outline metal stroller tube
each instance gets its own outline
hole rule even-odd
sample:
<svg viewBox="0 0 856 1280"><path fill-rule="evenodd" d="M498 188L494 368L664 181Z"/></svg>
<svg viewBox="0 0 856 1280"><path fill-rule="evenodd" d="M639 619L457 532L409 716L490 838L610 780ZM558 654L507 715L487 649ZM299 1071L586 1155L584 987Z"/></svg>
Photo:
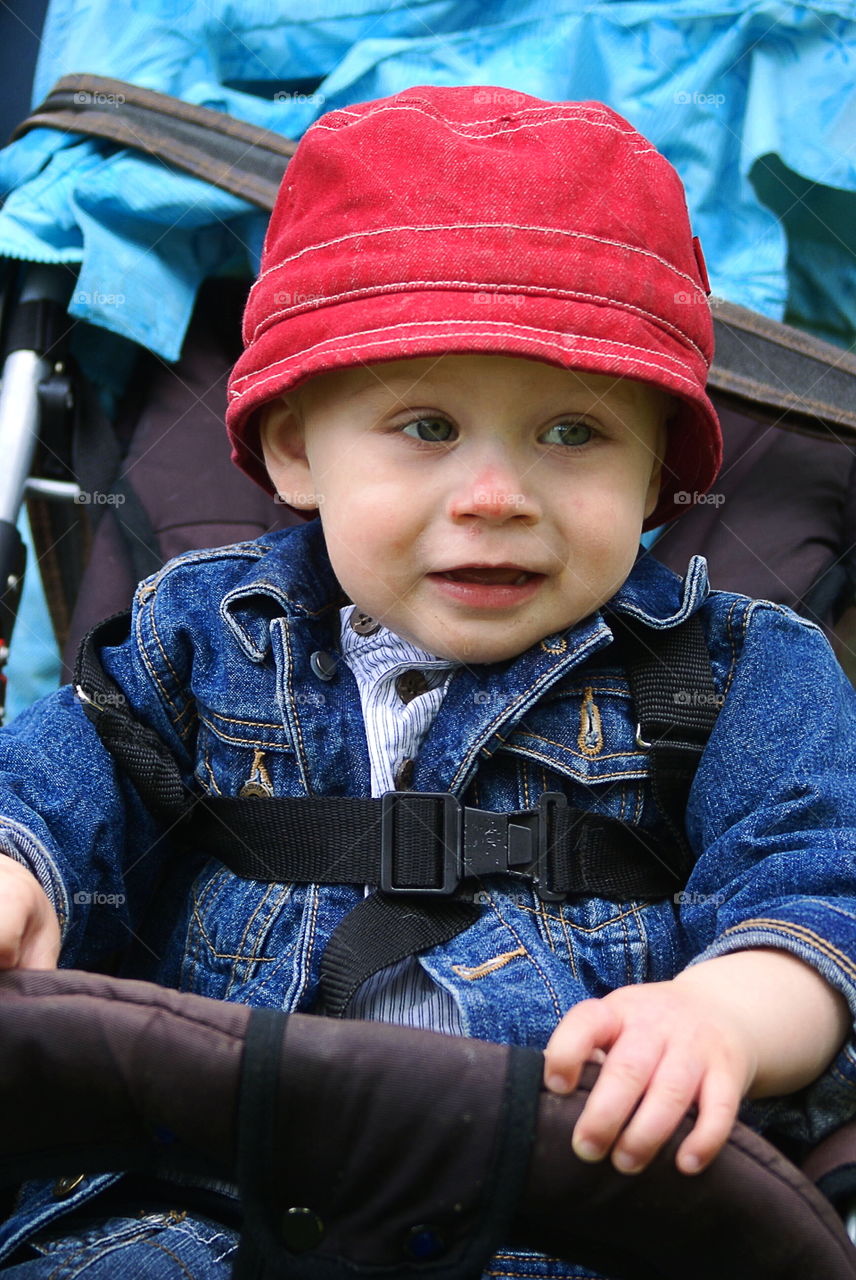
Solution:
<svg viewBox="0 0 856 1280"><path fill-rule="evenodd" d="M808 1179L760 1136L738 1124L720 1155L703 1174L688 1179L674 1167L674 1152L690 1120L644 1173L628 1178L606 1162L586 1166L573 1155L569 1137L598 1071L587 1067L580 1089L566 1098L542 1091L540 1052L392 1026L249 1008L153 986L71 971L0 973L0 1182L117 1170L226 1179L239 1188L244 1227L234 1280L352 1280L355 1271L389 1280L419 1274L437 1280L473 1280L499 1247L532 1249L591 1266L619 1280L797 1280L856 1280L856 1252L832 1206ZM856 1167L856 1130L832 1162Z"/></svg>
<svg viewBox="0 0 856 1280"><path fill-rule="evenodd" d="M0 388L0 456L4 460L0 472L0 673L7 661L9 645L16 620L26 562L26 549L17 528L17 521L37 445L42 417L42 388L54 371L55 362L50 353L59 336L69 324L65 308L70 288L68 271L60 268L38 265L27 268L12 320L4 337L4 358ZM5 677L0 675L0 719L5 693Z"/></svg>

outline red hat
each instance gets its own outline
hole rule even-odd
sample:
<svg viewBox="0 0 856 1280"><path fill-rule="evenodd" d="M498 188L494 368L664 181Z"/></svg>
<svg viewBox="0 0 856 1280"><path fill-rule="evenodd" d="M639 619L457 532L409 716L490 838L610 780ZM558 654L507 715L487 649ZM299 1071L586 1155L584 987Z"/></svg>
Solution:
<svg viewBox="0 0 856 1280"><path fill-rule="evenodd" d="M678 396L678 412L671 422L661 495L650 528L680 513L676 492L703 492L713 483L722 457L718 419L704 388L714 343L703 258L692 235L682 183L670 163L622 117L600 103L549 102L504 88L420 86L390 97L329 112L307 130L286 172L266 236L259 277L250 293L244 318L244 350L229 379L227 421L235 462L271 493L258 436L258 409L312 376L331 369L443 353L495 353L539 359L564 368L635 378Z"/></svg>

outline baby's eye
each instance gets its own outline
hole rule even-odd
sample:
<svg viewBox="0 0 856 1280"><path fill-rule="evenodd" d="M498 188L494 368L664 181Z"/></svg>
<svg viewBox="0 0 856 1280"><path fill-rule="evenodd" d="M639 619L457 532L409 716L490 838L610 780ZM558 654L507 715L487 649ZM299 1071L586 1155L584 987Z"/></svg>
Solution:
<svg viewBox="0 0 856 1280"><path fill-rule="evenodd" d="M402 427L403 433L411 437L424 442L447 442L455 437L455 428L446 419L429 417L415 419Z"/></svg>
<svg viewBox="0 0 856 1280"><path fill-rule="evenodd" d="M568 446L579 446L588 443L594 435L593 427L581 420L570 419L558 423L547 430L541 438L541 442L548 444L556 444Z"/></svg>

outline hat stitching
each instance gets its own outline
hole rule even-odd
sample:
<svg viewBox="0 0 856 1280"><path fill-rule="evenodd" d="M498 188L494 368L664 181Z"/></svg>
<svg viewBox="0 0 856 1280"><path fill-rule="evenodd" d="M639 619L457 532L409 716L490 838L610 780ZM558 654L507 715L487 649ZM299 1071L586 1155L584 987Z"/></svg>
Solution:
<svg viewBox="0 0 856 1280"><path fill-rule="evenodd" d="M360 297L426 286L432 289L454 288L467 291L498 292L508 289L525 297L535 291L540 295L576 301L588 301L608 304L611 308L624 310L649 320L672 333L693 349L703 361L707 358L696 343L681 329L664 318L643 308L602 295L578 291L557 289L539 285L536 289L513 282L437 281L406 280L377 286L368 286L337 294L325 295L320 305L312 306L303 301L274 312L260 321L250 339L255 341L276 322L281 321L296 313L322 309L328 304L355 300ZM706 304L706 294L696 285L702 301ZM461 321L457 323L472 323L476 321Z"/></svg>
<svg viewBox="0 0 856 1280"><path fill-rule="evenodd" d="M618 128L627 125L622 131L631 134L638 132L629 122L617 116L610 116L604 105L595 101L581 102L552 102L540 101L531 106L516 108L509 107L504 115L521 115L536 112L546 114L564 111L571 117L595 116L608 121ZM317 127L334 116L347 115L362 119L387 111L409 109L410 104L421 104L440 119L444 119L435 103L421 96L405 96L406 91L399 96L398 101L380 100L364 105L373 107L370 111L344 107L332 109L309 127ZM491 87L490 92L497 92ZM504 92L518 92L508 90Z"/></svg>
<svg viewBox="0 0 856 1280"><path fill-rule="evenodd" d="M539 108L532 106L518 110L505 111L505 127L475 136L489 138L504 133L513 133L521 129L530 129L537 124L559 124L579 120L596 128L609 129L625 138L637 138L642 142L647 141L631 125L626 129L606 116L588 111L568 111L566 105L558 104L552 108ZM354 122L369 120L385 111L415 111L439 124L444 124L455 134L464 128L494 124L502 115L496 116L492 119L452 120L435 110L431 110L431 104L422 96L394 106L381 106L373 111L349 111L342 108L330 111L329 115L352 115ZM325 123L329 116L322 116L305 131L310 134L314 129L325 129L333 134L352 124L352 119L337 123ZM652 142L636 151L635 155L660 154ZM513 118L536 113L536 120L526 120L509 128ZM563 115L555 115L550 119L545 118L554 111L563 111ZM423 111L418 102L430 109Z"/></svg>
<svg viewBox="0 0 856 1280"><path fill-rule="evenodd" d="M250 296L271 274L308 253L327 249L350 240L410 231L427 232L458 230L485 230L512 229L520 231L539 232L589 241L613 248L623 249L655 261L694 286L699 287L697 280L652 251L638 246L575 230L509 222L491 223L463 223L418 225L404 224L388 227L365 229L348 233L330 240L307 245L269 267L258 277L252 288Z"/></svg>
<svg viewBox="0 0 856 1280"><path fill-rule="evenodd" d="M538 118L513 125L509 119L502 127L475 134L463 134L462 129L493 124L495 119L477 119L466 121L453 121L434 111L426 111L415 105L401 105L381 108L375 111L364 113L346 113L353 115L356 122L370 119L381 112L404 111L415 112L447 127L450 132L477 139L497 136L542 124L547 124L582 121L593 127L607 128L625 138L642 137L632 128L625 130L610 120L574 113L567 113L546 119L547 112L541 112ZM343 127L349 127L354 121L344 121L338 124L324 123L323 117L306 131L322 130L339 132ZM641 148L634 149L633 154L659 154L654 146L650 144ZM518 115L518 112L508 111L507 116ZM528 112L535 112L538 108L528 108ZM417 98L414 102L425 101Z"/></svg>
<svg viewBox="0 0 856 1280"><path fill-rule="evenodd" d="M319 350L335 339L329 339L293 353L240 378L235 379L235 384L250 378L254 379L252 385L244 390L232 390L229 394L230 403L234 403L266 383L275 380L280 375L275 373L263 378L258 375L287 364L297 358ZM694 390L698 390L698 382L663 363L652 360L642 360L638 355L639 348L630 347L628 354L616 351L610 353L616 361L654 369L687 384ZM455 336L453 332L446 334L442 329L430 335L421 334L410 336L397 335L384 338L376 338L348 346L335 348L335 354L357 352L391 343L423 342L428 337ZM575 346L571 349L575 355L591 355L602 356L604 352ZM540 340L519 334L518 340L535 344ZM493 332L468 334L472 337L492 337ZM611 345L630 346L616 343ZM569 348L562 347L563 352Z"/></svg>

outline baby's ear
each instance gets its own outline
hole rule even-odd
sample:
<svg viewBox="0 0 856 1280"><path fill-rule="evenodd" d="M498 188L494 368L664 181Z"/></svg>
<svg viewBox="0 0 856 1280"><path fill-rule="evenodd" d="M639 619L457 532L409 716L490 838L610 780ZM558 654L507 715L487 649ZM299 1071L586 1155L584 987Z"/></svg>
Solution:
<svg viewBox="0 0 856 1280"><path fill-rule="evenodd" d="M297 509L314 510L318 506L305 449L304 427L296 405L289 397L280 397L266 405L260 412L259 435L267 471L282 502Z"/></svg>

